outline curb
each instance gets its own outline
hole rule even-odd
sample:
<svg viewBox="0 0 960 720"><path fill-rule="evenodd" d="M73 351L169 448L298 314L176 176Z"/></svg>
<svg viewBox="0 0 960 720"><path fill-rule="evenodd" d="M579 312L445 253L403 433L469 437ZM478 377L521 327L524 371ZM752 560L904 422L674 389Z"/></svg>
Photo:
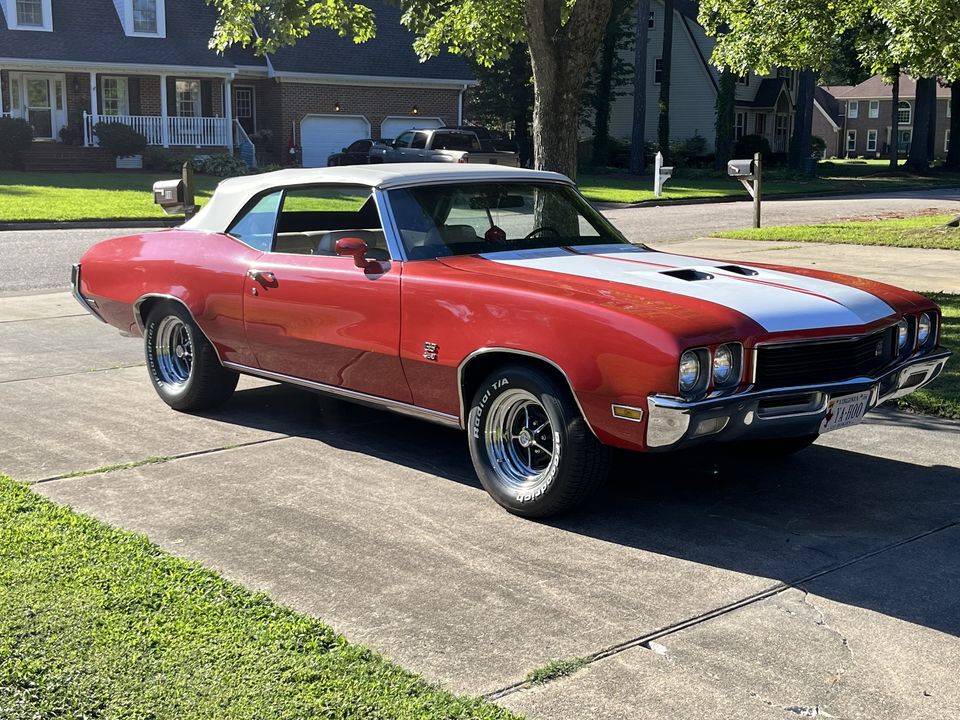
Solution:
<svg viewBox="0 0 960 720"><path fill-rule="evenodd" d="M148 228L164 228L173 227L182 223L183 218L159 219L129 218L125 219L97 220L62 221L40 221L0 222L0 231L60 230L77 229Z"/></svg>

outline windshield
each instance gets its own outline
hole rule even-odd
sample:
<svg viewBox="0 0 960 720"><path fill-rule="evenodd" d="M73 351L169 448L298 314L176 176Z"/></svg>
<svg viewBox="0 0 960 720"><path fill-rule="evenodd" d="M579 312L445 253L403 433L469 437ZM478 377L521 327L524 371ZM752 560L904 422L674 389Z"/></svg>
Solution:
<svg viewBox="0 0 960 720"><path fill-rule="evenodd" d="M391 207L408 259L413 260L452 256L554 247L629 243L571 187L559 184L503 183L482 183L431 185L389 191Z"/></svg>

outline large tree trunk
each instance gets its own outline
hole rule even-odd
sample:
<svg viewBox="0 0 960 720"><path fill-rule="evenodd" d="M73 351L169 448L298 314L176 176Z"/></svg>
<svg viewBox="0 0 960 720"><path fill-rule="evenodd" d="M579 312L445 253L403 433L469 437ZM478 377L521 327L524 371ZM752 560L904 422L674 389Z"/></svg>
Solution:
<svg viewBox="0 0 960 720"><path fill-rule="evenodd" d="M661 58L661 76L659 100L658 137L659 148L665 157L669 155L670 135L670 126L669 113L672 60L673 27L674 21L674 0L664 0L663 40Z"/></svg>
<svg viewBox="0 0 960 720"><path fill-rule="evenodd" d="M933 78L933 88L929 100L929 118L926 149L927 153L927 160L930 164L935 160L936 154L937 112L937 100L938 80Z"/></svg>
<svg viewBox="0 0 960 720"><path fill-rule="evenodd" d="M810 68L800 71L799 76L793 135L791 139L790 150L790 166L795 170L803 170L805 162L811 156L811 146L812 124L814 104L814 94L816 86L816 75Z"/></svg>
<svg viewBox="0 0 960 720"><path fill-rule="evenodd" d="M893 170L898 169L899 149L899 87L900 69L898 65L893 68L892 100L891 121L891 134L889 152L889 168ZM846 138L844 138L844 150L846 147Z"/></svg>
<svg viewBox="0 0 960 720"><path fill-rule="evenodd" d="M637 0L637 9L634 62L633 107L633 118L630 163L630 172L634 174L641 174L645 167L645 131L647 98L646 93L648 41L648 24L650 9L650 0Z"/></svg>
<svg viewBox="0 0 960 720"><path fill-rule="evenodd" d="M602 34L610 14L611 0L577 0L566 23L561 23L564 0L525 0L525 18L535 89L533 132L536 168L560 172L572 178L576 178L577 162L578 122L584 83L596 56Z"/></svg>
<svg viewBox="0 0 960 720"><path fill-rule="evenodd" d="M955 80L951 85L951 91L950 106L951 110L950 127L950 141L945 163L945 167L954 170L960 170L960 80Z"/></svg>
<svg viewBox="0 0 960 720"><path fill-rule="evenodd" d="M514 129L514 139L518 147L518 158L522 167L528 167L532 164L533 150L530 129L532 122L532 112L528 87L531 74L528 46L519 43L513 46L509 59L509 72L511 92L511 106Z"/></svg>
<svg viewBox="0 0 960 720"><path fill-rule="evenodd" d="M734 147L736 78L729 68L724 68L720 74L718 91L716 103L715 148L716 166L718 170L725 170L729 160L733 158Z"/></svg>
<svg viewBox="0 0 960 720"><path fill-rule="evenodd" d="M594 165L607 166L609 158L609 128L614 78L613 77L619 31L616 23L618 19L611 13L601 42L600 59L597 84L593 99L594 119L594 133L592 159Z"/></svg>
<svg viewBox="0 0 960 720"><path fill-rule="evenodd" d="M936 80L932 78L921 78L916 81L916 96L914 104L913 131L906 167L910 172L921 173L928 171L929 167L928 156L928 140L930 128L930 111L931 107L930 94L936 92Z"/></svg>

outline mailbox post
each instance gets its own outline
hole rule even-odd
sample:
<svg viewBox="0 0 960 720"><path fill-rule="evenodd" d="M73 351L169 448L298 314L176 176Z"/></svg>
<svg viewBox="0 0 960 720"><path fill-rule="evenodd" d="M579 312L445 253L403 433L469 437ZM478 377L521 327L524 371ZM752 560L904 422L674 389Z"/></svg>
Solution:
<svg viewBox="0 0 960 720"><path fill-rule="evenodd" d="M665 182L672 177L673 166L664 166L662 153L658 151L655 157L654 178L654 191L655 197L660 197L662 193L662 188Z"/></svg>
<svg viewBox="0 0 960 720"><path fill-rule="evenodd" d="M753 159L744 159L730 160L727 167L729 176L738 179L754 200L754 228L759 228L761 223L762 175L762 154L756 153Z"/></svg>

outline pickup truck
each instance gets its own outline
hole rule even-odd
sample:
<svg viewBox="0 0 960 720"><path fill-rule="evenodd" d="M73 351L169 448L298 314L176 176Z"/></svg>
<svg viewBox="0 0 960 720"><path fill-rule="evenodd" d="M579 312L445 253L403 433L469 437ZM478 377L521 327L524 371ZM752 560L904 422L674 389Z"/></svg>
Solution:
<svg viewBox="0 0 960 720"><path fill-rule="evenodd" d="M374 145L370 151L370 163L419 162L430 162L492 164L514 167L519 167L519 160L516 153L499 151L483 152L477 134L468 130L440 129L413 129L402 133L391 143L382 143Z"/></svg>

